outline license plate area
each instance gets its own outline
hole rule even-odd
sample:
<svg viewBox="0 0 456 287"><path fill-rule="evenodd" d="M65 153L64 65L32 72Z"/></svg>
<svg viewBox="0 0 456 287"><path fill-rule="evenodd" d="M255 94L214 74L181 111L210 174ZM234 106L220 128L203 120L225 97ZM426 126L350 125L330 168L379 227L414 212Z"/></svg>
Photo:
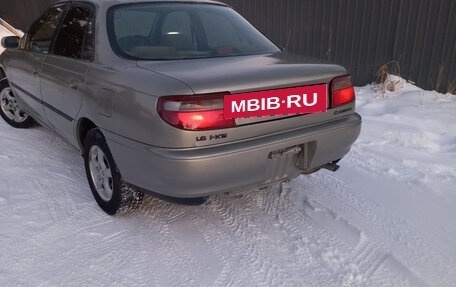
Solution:
<svg viewBox="0 0 456 287"><path fill-rule="evenodd" d="M304 147L304 145L298 145L296 146L295 146L284 149L271 152L269 154L268 158L270 159L277 160L282 158L286 158L287 156L299 154L302 150Z"/></svg>
<svg viewBox="0 0 456 287"><path fill-rule="evenodd" d="M303 171L309 168L311 162L315 154L317 145L315 141L293 146L283 149L273 151L269 153L268 158L272 160L282 160L291 159L294 164L296 168Z"/></svg>
<svg viewBox="0 0 456 287"><path fill-rule="evenodd" d="M316 85L279 89L227 95L224 98L224 119L236 119L257 117L294 115L323 112L327 110L328 106L328 88L327 84L320 84Z"/></svg>

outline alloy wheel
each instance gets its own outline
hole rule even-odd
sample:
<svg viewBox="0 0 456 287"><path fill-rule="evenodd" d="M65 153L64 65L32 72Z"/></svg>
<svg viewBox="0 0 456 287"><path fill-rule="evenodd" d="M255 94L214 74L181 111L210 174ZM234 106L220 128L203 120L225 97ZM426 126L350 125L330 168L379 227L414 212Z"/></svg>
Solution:
<svg viewBox="0 0 456 287"><path fill-rule="evenodd" d="M95 145L90 148L89 155L89 166L91 178L97 193L103 201L107 202L112 199L113 193L113 178L111 168L108 161L106 156L100 147Z"/></svg>
<svg viewBox="0 0 456 287"><path fill-rule="evenodd" d="M0 106L4 114L11 120L17 123L21 123L27 120L28 119L28 115L23 112L19 107L16 99L10 87L7 87L1 91L0 98Z"/></svg>

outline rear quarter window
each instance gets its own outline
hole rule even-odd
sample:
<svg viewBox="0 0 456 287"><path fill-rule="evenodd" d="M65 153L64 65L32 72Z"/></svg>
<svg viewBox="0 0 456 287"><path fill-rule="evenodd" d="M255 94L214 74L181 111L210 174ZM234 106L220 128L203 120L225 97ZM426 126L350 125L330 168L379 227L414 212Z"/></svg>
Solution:
<svg viewBox="0 0 456 287"><path fill-rule="evenodd" d="M93 18L91 9L87 7L71 7L65 17L59 30L54 46L53 54L72 58L89 60L92 58L93 50Z"/></svg>

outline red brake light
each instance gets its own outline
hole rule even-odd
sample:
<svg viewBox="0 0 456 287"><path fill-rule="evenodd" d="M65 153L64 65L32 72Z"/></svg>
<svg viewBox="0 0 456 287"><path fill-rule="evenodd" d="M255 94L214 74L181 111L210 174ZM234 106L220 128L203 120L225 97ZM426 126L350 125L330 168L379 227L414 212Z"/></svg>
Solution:
<svg viewBox="0 0 456 287"><path fill-rule="evenodd" d="M331 108L335 108L352 102L355 100L355 94L353 86L351 80L351 76L343 76L341 77L334 78L331 84Z"/></svg>
<svg viewBox="0 0 456 287"><path fill-rule="evenodd" d="M159 99L158 104L158 111L160 115L166 122L175 127L186 130L209 130L227 128L236 126L234 119L225 120L224 115L224 98L225 94L207 94L209 95L195 96L190 96L164 97Z"/></svg>

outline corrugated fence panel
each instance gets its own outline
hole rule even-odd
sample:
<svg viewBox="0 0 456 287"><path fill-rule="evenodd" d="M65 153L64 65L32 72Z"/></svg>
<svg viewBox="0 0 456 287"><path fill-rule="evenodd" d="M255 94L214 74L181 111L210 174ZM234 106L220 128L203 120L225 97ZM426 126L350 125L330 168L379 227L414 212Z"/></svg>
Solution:
<svg viewBox="0 0 456 287"><path fill-rule="evenodd" d="M39 16L48 6L57 1L49 0L36 0L32 1L28 0L0 0L0 17L19 29L26 31L29 26L31 25L35 18Z"/></svg>
<svg viewBox="0 0 456 287"><path fill-rule="evenodd" d="M426 89L435 89L446 93L451 83L456 84L456 0L283 0L221 0L236 9L272 40L292 52L322 59L343 65L349 69L356 84L361 85L374 81L378 70L382 65L391 61L397 61L400 65L400 72L403 77L414 82ZM36 16L42 12L54 0L36 0L32 2L28 0L0 0L0 16L22 30L26 30Z"/></svg>
<svg viewBox="0 0 456 287"><path fill-rule="evenodd" d="M456 0L450 0L315 0L224 0L230 5L235 8L275 42L293 52L323 59L346 66L352 74L356 84L366 84L375 80L377 72L382 65L396 60L400 66L400 72L403 77L427 89L436 89L445 93L451 83L456 83L456 11Z"/></svg>

